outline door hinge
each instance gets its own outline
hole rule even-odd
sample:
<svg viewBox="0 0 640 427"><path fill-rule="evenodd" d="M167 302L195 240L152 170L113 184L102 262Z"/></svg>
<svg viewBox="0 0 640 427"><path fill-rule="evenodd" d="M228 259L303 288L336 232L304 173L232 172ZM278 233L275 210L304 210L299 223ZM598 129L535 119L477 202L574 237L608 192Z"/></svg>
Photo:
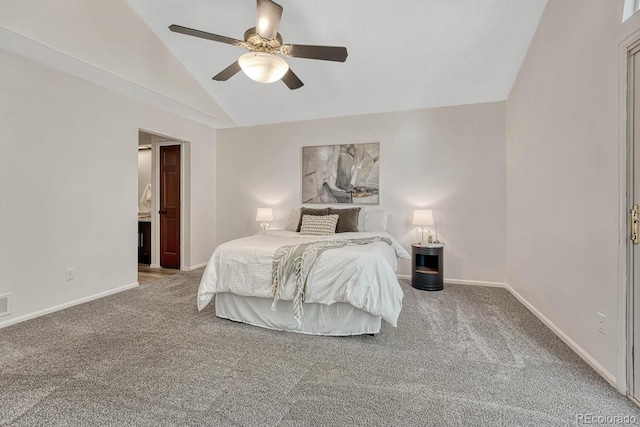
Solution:
<svg viewBox="0 0 640 427"><path fill-rule="evenodd" d="M638 245L638 216L639 206L638 204L634 204L630 212L631 216L631 233L630 238L632 242L636 245Z"/></svg>

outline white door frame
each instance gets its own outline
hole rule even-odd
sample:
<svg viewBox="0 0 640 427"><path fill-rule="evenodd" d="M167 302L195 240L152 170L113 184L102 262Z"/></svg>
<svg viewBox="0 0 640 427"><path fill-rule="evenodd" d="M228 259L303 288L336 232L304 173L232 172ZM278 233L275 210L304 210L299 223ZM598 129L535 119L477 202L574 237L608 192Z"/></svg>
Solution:
<svg viewBox="0 0 640 427"><path fill-rule="evenodd" d="M630 188L630 143L628 115L628 82L629 52L640 40L640 31L639 29L619 44L619 161L619 195L618 199L619 245L618 249L619 265L618 275L619 279L618 288L618 362L617 385L618 391L626 395L631 393L632 378L633 372L632 366L631 347L633 343L632 305L633 288L631 280L630 269L632 265L629 258L631 254L629 235L629 209L628 192Z"/></svg>
<svg viewBox="0 0 640 427"><path fill-rule="evenodd" d="M159 209L158 204L160 193L159 185L160 181L159 171L160 153L159 147L180 145L180 165L181 169L180 182L180 270L185 271L189 270L190 260L190 184L190 143L186 141L181 140L142 129L139 130L152 135L152 177L151 177L153 193L151 211L152 228L151 233L151 256L152 260L151 267L160 267L160 244L159 240L160 234L160 220L158 212Z"/></svg>

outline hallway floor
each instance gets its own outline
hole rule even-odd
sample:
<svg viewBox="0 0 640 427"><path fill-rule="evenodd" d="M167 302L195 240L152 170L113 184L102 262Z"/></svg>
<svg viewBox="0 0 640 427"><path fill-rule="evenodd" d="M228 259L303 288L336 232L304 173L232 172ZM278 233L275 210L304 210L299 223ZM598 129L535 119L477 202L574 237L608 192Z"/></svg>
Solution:
<svg viewBox="0 0 640 427"><path fill-rule="evenodd" d="M141 284L146 283L169 276L173 275L181 271L177 269L171 269L159 267L151 267L145 264L138 264L138 283Z"/></svg>

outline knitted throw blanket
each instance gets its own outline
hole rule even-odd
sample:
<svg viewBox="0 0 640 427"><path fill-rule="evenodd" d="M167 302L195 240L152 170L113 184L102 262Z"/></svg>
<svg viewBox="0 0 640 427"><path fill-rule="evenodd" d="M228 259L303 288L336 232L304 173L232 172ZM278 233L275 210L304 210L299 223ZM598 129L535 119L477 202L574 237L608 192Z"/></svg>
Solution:
<svg viewBox="0 0 640 427"><path fill-rule="evenodd" d="M272 287L274 300L271 310L276 312L276 304L280 297L284 285L291 274L295 275L295 291L293 303L293 311L294 317L300 327L303 311L302 304L304 303L308 276L319 255L326 250L344 247L368 244L378 242L384 242L391 246L392 242L388 237L376 236L371 238L349 239L342 239L287 245L278 248L274 255L272 267Z"/></svg>

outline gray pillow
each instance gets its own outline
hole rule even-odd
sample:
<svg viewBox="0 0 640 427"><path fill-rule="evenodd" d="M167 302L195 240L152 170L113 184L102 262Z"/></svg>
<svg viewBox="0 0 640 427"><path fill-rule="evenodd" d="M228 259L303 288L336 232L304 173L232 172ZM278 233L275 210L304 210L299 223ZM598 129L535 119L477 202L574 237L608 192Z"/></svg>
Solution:
<svg viewBox="0 0 640 427"><path fill-rule="evenodd" d="M336 214L339 216L335 232L337 233L350 232L358 232L358 223L359 213L361 208L351 208L341 209L329 208L329 214Z"/></svg>
<svg viewBox="0 0 640 427"><path fill-rule="evenodd" d="M322 208L318 209L308 208L302 207L300 210L300 217L296 231L300 232L301 227L302 223L302 219L304 215L310 215L321 216L328 215L329 213L329 208Z"/></svg>

